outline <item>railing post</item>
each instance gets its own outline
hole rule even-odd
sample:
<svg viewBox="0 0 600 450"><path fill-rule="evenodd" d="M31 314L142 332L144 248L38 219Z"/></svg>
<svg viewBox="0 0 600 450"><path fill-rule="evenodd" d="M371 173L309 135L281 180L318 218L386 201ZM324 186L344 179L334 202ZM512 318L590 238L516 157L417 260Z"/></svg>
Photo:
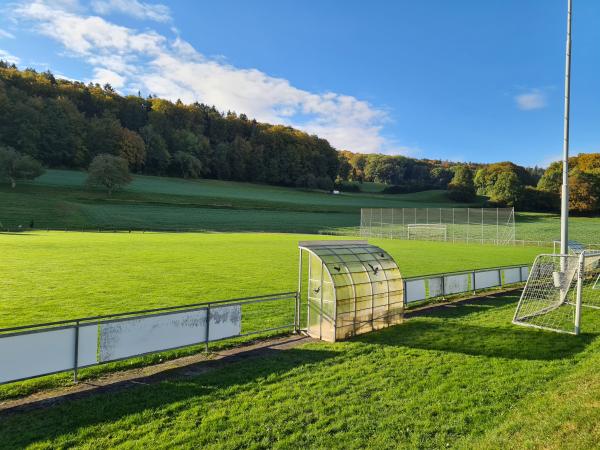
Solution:
<svg viewBox="0 0 600 450"><path fill-rule="evenodd" d="M209 350L209 343L210 315L210 302L207 306L206 315L206 319L205 340L205 350L208 354Z"/></svg>
<svg viewBox="0 0 600 450"><path fill-rule="evenodd" d="M74 330L75 334L74 347L74 378L74 383L78 383L78 359L79 337L79 321L76 321L76 322Z"/></svg>
<svg viewBox="0 0 600 450"><path fill-rule="evenodd" d="M474 269L472 272L472 280L473 294L476 294L476 272Z"/></svg>
<svg viewBox="0 0 600 450"><path fill-rule="evenodd" d="M583 251L579 257L578 271L577 290L577 295L575 309L575 334L579 336L580 330L581 312L583 289L583 279L585 267L585 251Z"/></svg>
<svg viewBox="0 0 600 450"><path fill-rule="evenodd" d="M441 281L442 295L442 299L445 300L446 291L445 290L445 276L443 273L441 276Z"/></svg>

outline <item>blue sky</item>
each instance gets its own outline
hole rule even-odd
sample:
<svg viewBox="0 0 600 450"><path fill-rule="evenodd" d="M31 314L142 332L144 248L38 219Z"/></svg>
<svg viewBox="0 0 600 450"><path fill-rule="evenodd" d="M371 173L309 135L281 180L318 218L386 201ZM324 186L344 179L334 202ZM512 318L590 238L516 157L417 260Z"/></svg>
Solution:
<svg viewBox="0 0 600 450"><path fill-rule="evenodd" d="M511 160L524 165L544 165L561 155L566 0L525 0L315 1L174 1L161 3L148 0L37 0L33 1L0 1L0 56L40 70L50 69L64 77L88 81L109 82L122 93L149 93L170 98L214 104L221 110L231 109L265 121L292 125L326 137L338 149L481 162ZM574 0L574 25L572 105L572 152L600 152L600 1Z"/></svg>

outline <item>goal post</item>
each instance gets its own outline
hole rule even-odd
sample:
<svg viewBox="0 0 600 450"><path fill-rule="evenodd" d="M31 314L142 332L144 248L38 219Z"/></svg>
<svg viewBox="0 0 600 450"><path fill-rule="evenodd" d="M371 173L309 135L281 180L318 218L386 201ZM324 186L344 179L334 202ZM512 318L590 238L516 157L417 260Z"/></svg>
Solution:
<svg viewBox="0 0 600 450"><path fill-rule="evenodd" d="M444 224L407 224L407 240L424 240L447 241L448 233L447 226Z"/></svg>
<svg viewBox="0 0 600 450"><path fill-rule="evenodd" d="M579 334L580 330L582 308L586 307L600 309L600 291L595 287L600 276L600 251L583 251L579 254L542 254L536 258L521 296L514 316L513 323L553 331L572 334Z"/></svg>

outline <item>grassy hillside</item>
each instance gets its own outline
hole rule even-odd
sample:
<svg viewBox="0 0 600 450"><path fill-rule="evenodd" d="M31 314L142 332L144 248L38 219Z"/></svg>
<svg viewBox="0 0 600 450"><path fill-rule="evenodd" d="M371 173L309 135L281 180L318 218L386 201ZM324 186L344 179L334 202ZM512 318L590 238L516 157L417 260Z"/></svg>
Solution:
<svg viewBox="0 0 600 450"><path fill-rule="evenodd" d="M321 192L246 183L229 182L214 180L187 180L172 178L136 176L127 189L108 198L103 192L87 190L84 186L86 173L74 171L50 170L34 182L21 184L14 191L5 186L0 187L0 222L6 227L29 226L32 220L35 228L102 228L199 229L222 231L256 231L317 232L327 228L354 227L359 224L361 207L418 207L426 204L436 208L450 205L444 191L431 191L402 195L347 193L337 195Z"/></svg>
<svg viewBox="0 0 600 450"><path fill-rule="evenodd" d="M115 393L105 393L41 410L27 411L1 419L0 430L5 448L21 448L32 445L36 448L88 447L101 448L131 447L274 448L558 448L589 449L598 447L598 376L595 363L600 346L600 313L588 313L585 334L578 337L542 332L510 324L516 298L510 296L442 310L428 316L410 319L404 324L335 344L317 343L232 363L227 367L190 378L166 380L154 385L139 386Z"/></svg>
<svg viewBox="0 0 600 450"><path fill-rule="evenodd" d="M33 222L34 228L67 229L131 229L286 232L315 233L326 230L352 229L360 225L360 207L403 208L427 207L444 208L482 205L463 205L448 201L445 191L427 191L409 194L387 195L376 192L381 188L374 184L369 185L370 193L345 193L334 195L324 192L246 183L229 182L216 180L186 180L174 178L135 176L133 181L124 191L116 193L109 199L104 192L89 190L84 185L86 176L85 172L50 170L34 182L20 184L14 191L5 185L0 186L0 228L27 229ZM517 240L550 241L558 239L560 224L558 214L517 213ZM571 221L571 238L590 243L599 242L600 219L573 217Z"/></svg>

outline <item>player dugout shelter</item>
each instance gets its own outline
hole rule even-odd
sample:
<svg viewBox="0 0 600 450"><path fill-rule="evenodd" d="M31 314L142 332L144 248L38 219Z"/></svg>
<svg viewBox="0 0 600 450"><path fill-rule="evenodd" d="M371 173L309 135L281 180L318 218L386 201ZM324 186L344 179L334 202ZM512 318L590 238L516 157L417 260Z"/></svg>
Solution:
<svg viewBox="0 0 600 450"><path fill-rule="evenodd" d="M403 283L399 267L391 256L382 249L365 241L348 241L309 241L299 242L300 257L299 272L299 291L302 298L306 298L308 307L306 321L308 334L312 337L332 342L403 322L404 302ZM307 284L303 291L303 280Z"/></svg>

